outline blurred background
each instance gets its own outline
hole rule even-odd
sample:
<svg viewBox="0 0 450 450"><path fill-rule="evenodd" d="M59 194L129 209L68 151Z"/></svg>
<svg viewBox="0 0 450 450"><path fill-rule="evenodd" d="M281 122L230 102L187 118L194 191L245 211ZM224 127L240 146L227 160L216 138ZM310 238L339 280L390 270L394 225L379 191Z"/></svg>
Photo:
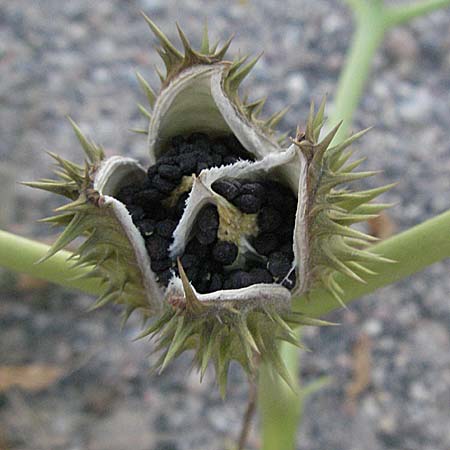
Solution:
<svg viewBox="0 0 450 450"><path fill-rule="evenodd" d="M0 228L51 243L57 231L35 222L61 203L56 197L18 185L18 181L50 176L51 162L44 149L81 163L82 153L65 115L69 115L109 154L136 156L146 165L146 138L128 131L144 124L135 104L145 101L134 75L138 69L156 89L159 81L152 67L161 63L153 47L156 43L139 12L143 10L177 43L175 20L195 44L200 42L202 24L207 19L212 38L224 40L232 33L237 33L229 55L265 52L245 86L252 99L268 94L267 116L287 104L293 105L280 128L293 134L297 124L305 121L310 100L318 101L327 93L331 104L353 28L349 11L340 0L229 1L201 0L75 0L0 0ZM92 298L25 276L0 271L0 449L41 450L226 450L238 435L248 389L243 372L233 366L226 403L222 402L210 372L201 385L195 372L191 374L189 355L179 358L160 376L149 373L152 345L144 340L133 342L141 324L136 316L121 330L119 309L111 306L87 314ZM302 354L301 373L305 383L330 374L333 382L309 398L299 432L298 449L305 450L402 450L448 450L450 446L450 341L449 262L443 262L394 286L389 286L328 317L343 326L304 330L304 342L312 352ZM372 74L352 129L375 127L358 145L367 157L365 168L385 170L366 186L400 181L382 200L397 203L383 220L370 225L370 232L383 236L406 229L449 208L450 166L450 10L439 11L390 32L375 59ZM258 449L256 424L247 447Z"/></svg>

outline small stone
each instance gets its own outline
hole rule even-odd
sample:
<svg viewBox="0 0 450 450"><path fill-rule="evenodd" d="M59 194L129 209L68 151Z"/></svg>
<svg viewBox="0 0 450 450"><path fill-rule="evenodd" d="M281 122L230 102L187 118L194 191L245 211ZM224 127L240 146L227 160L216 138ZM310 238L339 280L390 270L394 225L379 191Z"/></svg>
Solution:
<svg viewBox="0 0 450 450"><path fill-rule="evenodd" d="M238 252L238 247L234 243L225 241L217 241L213 248L212 253L215 260L220 263L224 265L228 265L232 264L235 260L237 256Z"/></svg>
<svg viewBox="0 0 450 450"><path fill-rule="evenodd" d="M240 195L234 199L233 204L244 213L251 214L257 213L260 210L262 202L261 199L250 194L243 194L245 195Z"/></svg>
<svg viewBox="0 0 450 450"><path fill-rule="evenodd" d="M229 201L233 200L235 198L239 195L240 191L240 185L238 182L229 180L217 180L211 186L214 191Z"/></svg>

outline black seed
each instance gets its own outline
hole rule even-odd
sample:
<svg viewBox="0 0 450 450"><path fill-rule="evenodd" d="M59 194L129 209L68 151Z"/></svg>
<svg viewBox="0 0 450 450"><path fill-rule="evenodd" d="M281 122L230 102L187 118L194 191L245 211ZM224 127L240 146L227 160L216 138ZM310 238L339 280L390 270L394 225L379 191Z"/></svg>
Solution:
<svg viewBox="0 0 450 450"><path fill-rule="evenodd" d="M199 132L198 132L191 134L188 138L188 142L194 145L196 149L198 149L201 151L207 151L209 147L210 143L209 138L206 134Z"/></svg>
<svg viewBox="0 0 450 450"><path fill-rule="evenodd" d="M132 217L132 218L134 222L142 220L145 216L145 214L144 210L141 206L135 205L128 205L127 208Z"/></svg>
<svg viewBox="0 0 450 450"><path fill-rule="evenodd" d="M197 166L198 158L198 154L194 152L190 153L189 153L181 155L180 156L178 160L178 164L183 174L188 175L190 175L195 172Z"/></svg>
<svg viewBox="0 0 450 450"><path fill-rule="evenodd" d="M208 205L202 209L199 213L197 217L197 225L200 230L204 231L212 229L217 230L219 223L219 218L218 213L216 207L212 205Z"/></svg>
<svg viewBox="0 0 450 450"><path fill-rule="evenodd" d="M217 180L211 186L214 191L225 198L229 201L233 200L240 192L240 184L236 182L228 180Z"/></svg>
<svg viewBox="0 0 450 450"><path fill-rule="evenodd" d="M222 166L223 160L222 156L218 154L214 154L214 153L210 155L211 157L212 162L212 166L210 167L218 167Z"/></svg>
<svg viewBox="0 0 450 450"><path fill-rule="evenodd" d="M282 219L279 211L272 207L266 206L261 209L258 215L257 219L258 227L261 232L271 232L276 230L282 223Z"/></svg>
<svg viewBox="0 0 450 450"><path fill-rule="evenodd" d="M149 202L144 205L143 206L145 213L151 218L156 221L160 221L166 219L168 216L168 211L162 206L160 202Z"/></svg>
<svg viewBox="0 0 450 450"><path fill-rule="evenodd" d="M250 274L242 270L237 270L230 273L229 275L225 280L223 284L224 289L237 289L249 286L252 284L252 278Z"/></svg>
<svg viewBox="0 0 450 450"><path fill-rule="evenodd" d="M158 165L156 164L152 166L150 166L147 170L147 176L149 181L151 182L153 178L158 172Z"/></svg>
<svg viewBox="0 0 450 450"><path fill-rule="evenodd" d="M240 195L234 199L233 204L243 212L250 214L257 213L261 207L262 202L261 199L250 194L243 194L245 195Z"/></svg>
<svg viewBox="0 0 450 450"><path fill-rule="evenodd" d="M234 156L228 155L230 156L225 156L223 159L223 164L225 165L229 165L233 164L239 160L240 159Z"/></svg>
<svg viewBox="0 0 450 450"><path fill-rule="evenodd" d="M292 271L292 272L282 283L283 286L289 289L295 288L294 287L296 283L296 276L295 271Z"/></svg>
<svg viewBox="0 0 450 450"><path fill-rule="evenodd" d="M186 143L186 141L185 137L181 135L177 135L171 139L171 142L174 148L178 149Z"/></svg>
<svg viewBox="0 0 450 450"><path fill-rule="evenodd" d="M290 217L286 217L288 218L284 218L284 223L278 228L277 233L280 243L287 243L292 245L293 240L294 226L293 222Z"/></svg>
<svg viewBox="0 0 450 450"><path fill-rule="evenodd" d="M158 172L162 177L170 180L177 181L181 178L182 174L182 172L179 166L175 165L161 164L158 168Z"/></svg>
<svg viewBox="0 0 450 450"><path fill-rule="evenodd" d="M146 243L146 247L149 254L151 260L155 259L163 259L168 257L168 248L170 244L169 240L165 239L158 235L154 234L147 239Z"/></svg>
<svg viewBox="0 0 450 450"><path fill-rule="evenodd" d="M167 269L162 272L157 274L157 279L159 282L165 286L166 286L170 283L169 282L173 275L173 271L171 269Z"/></svg>
<svg viewBox="0 0 450 450"><path fill-rule="evenodd" d="M196 237L199 242L203 245L209 245L213 243L216 239L217 235L217 230L212 228L204 231L199 229L197 230Z"/></svg>
<svg viewBox="0 0 450 450"><path fill-rule="evenodd" d="M161 272L171 268L172 264L172 260L169 258L165 258L163 259L159 259L151 260L151 267L154 272Z"/></svg>
<svg viewBox="0 0 450 450"><path fill-rule="evenodd" d="M194 237L187 245L185 249L185 253L188 253L194 255L199 258L202 259L206 258L209 254L209 249L207 245L203 245L195 238Z"/></svg>
<svg viewBox="0 0 450 450"><path fill-rule="evenodd" d="M269 259L267 266L268 269L275 279L280 282L288 273L291 268L292 264L289 259L286 255L280 252L274 252L270 254Z"/></svg>
<svg viewBox="0 0 450 450"><path fill-rule="evenodd" d="M168 164L170 165L175 164L178 158L174 156L169 156L168 153L164 153L163 155L158 158L157 163L158 166L162 164Z"/></svg>
<svg viewBox="0 0 450 450"><path fill-rule="evenodd" d="M233 263L237 256L238 252L238 247L234 243L225 241L217 241L212 250L212 255L215 260L220 263L224 265L229 265Z"/></svg>
<svg viewBox="0 0 450 450"><path fill-rule="evenodd" d="M268 256L272 252L278 247L278 239L276 235L272 233L262 233L255 237L253 242L253 246L257 252L261 255Z"/></svg>
<svg viewBox="0 0 450 450"><path fill-rule="evenodd" d="M176 185L172 182L168 181L167 179L163 178L158 174L153 177L152 182L154 187L161 192L165 194L169 194L174 189Z"/></svg>
<svg viewBox="0 0 450 450"><path fill-rule="evenodd" d="M144 237L148 237L152 235L154 233L155 229L155 221L151 219L145 219L137 225L140 232Z"/></svg>
<svg viewBox="0 0 450 450"><path fill-rule="evenodd" d="M177 225L177 222L173 220L169 219L166 219L156 224L156 232L161 236L168 239L172 238L175 229Z"/></svg>
<svg viewBox="0 0 450 450"><path fill-rule="evenodd" d="M260 283L271 284L273 283L273 278L269 271L267 269L261 268L254 268L250 270L250 275L252 279L252 284L256 284Z"/></svg>
<svg viewBox="0 0 450 450"><path fill-rule="evenodd" d="M185 270L194 267L198 267L199 265L199 259L196 255L188 254L184 254L181 258L180 260L182 265Z"/></svg>
<svg viewBox="0 0 450 450"><path fill-rule="evenodd" d="M204 162L198 162L196 168L196 174L198 174L203 170L207 169L211 166L208 163Z"/></svg>
<svg viewBox="0 0 450 450"><path fill-rule="evenodd" d="M279 247L279 251L285 254L291 260L292 260L294 255L293 250L293 248L292 239L291 242L288 242Z"/></svg>
<svg viewBox="0 0 450 450"><path fill-rule="evenodd" d="M250 194L261 199L262 200L264 200L265 194L265 189L263 185L259 183L255 182L242 182L241 193L242 194Z"/></svg>
<svg viewBox="0 0 450 450"><path fill-rule="evenodd" d="M162 200L167 196L155 188L149 188L139 192L134 195L134 202L142 206L144 206L149 202L158 202Z"/></svg>
<svg viewBox="0 0 450 450"><path fill-rule="evenodd" d="M132 203L134 195L141 189L141 186L137 184L138 185L129 185L122 188L119 191L115 196L118 200L125 204L127 204Z"/></svg>
<svg viewBox="0 0 450 450"><path fill-rule="evenodd" d="M213 273L211 276L211 278L209 288L209 292L214 292L218 290L222 289L223 281L223 277L221 274L217 273Z"/></svg>
<svg viewBox="0 0 450 450"><path fill-rule="evenodd" d="M190 281L195 285L196 281L197 282L199 270L198 267L191 267L187 269L185 269L185 271L187 276Z"/></svg>
<svg viewBox="0 0 450 450"><path fill-rule="evenodd" d="M186 202L188 197L189 197L189 193L185 191L178 199L176 205L174 209L174 214L177 218L181 218L182 215L186 206Z"/></svg>
<svg viewBox="0 0 450 450"><path fill-rule="evenodd" d="M278 182L274 181L265 181L264 183L266 190L266 198L268 205L269 205L280 211L284 214L292 214L296 209L296 199L291 190Z"/></svg>
<svg viewBox="0 0 450 450"><path fill-rule="evenodd" d="M230 153L229 152L226 146L222 141L223 140L217 140L212 144L211 148L212 152L213 152L223 157L228 155Z"/></svg>

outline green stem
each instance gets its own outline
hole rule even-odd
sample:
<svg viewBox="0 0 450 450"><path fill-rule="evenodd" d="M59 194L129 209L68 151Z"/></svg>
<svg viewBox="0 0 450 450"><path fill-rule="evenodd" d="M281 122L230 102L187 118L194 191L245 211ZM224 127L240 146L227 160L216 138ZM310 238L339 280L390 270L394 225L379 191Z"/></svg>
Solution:
<svg viewBox="0 0 450 450"><path fill-rule="evenodd" d="M43 279L59 285L71 288L78 289L87 293L96 295L100 294L101 290L98 280L92 279L74 279L88 273L88 270L79 268L73 269L67 260L72 254L66 251L61 251L49 259L41 263L37 264L36 262L48 253L49 246L44 244L9 233L0 230L0 266L1 266L13 271L25 273L37 278Z"/></svg>
<svg viewBox="0 0 450 450"><path fill-rule="evenodd" d="M335 138L335 142L342 141L347 135L352 122L353 115L358 105L365 85L368 78L374 55L376 51L383 39L385 31L385 24L384 9L381 2L367 1L359 1L357 5L353 5L356 19L356 29L349 52L338 82L337 93L334 101L334 105L329 123L333 125L342 120L344 121Z"/></svg>
<svg viewBox="0 0 450 450"><path fill-rule="evenodd" d="M303 396L301 390L298 373L299 369L299 352L298 348L290 344L286 344L281 347L282 356L292 380L295 384L296 392L291 389L279 376L274 373L272 368L263 363L259 372L259 391L258 396L262 430L262 450L294 450L296 447L296 442L297 430L302 411ZM299 339L300 339L300 331L297 331Z"/></svg>
<svg viewBox="0 0 450 450"><path fill-rule="evenodd" d="M391 7L386 10L386 25L390 27L403 24L413 19L424 15L436 10L450 5L450 0L428 0L426 1L418 2L411 5L407 5L396 7Z"/></svg>

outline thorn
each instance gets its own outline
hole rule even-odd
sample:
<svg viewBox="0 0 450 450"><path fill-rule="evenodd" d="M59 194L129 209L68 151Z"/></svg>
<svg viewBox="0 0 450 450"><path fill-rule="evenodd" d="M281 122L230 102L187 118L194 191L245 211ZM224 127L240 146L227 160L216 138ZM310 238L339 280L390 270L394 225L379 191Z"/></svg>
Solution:
<svg viewBox="0 0 450 450"><path fill-rule="evenodd" d="M235 71L231 76L230 74L229 80L230 86L232 90L237 91L238 87L256 64L263 54L262 51L259 55L254 58L244 66Z"/></svg>
<svg viewBox="0 0 450 450"><path fill-rule="evenodd" d="M136 76L141 87L146 95L148 101L152 109L154 105L156 100L156 95L155 93L147 82L143 77L137 70L136 72Z"/></svg>
<svg viewBox="0 0 450 450"><path fill-rule="evenodd" d="M179 273L183 286L186 304L186 308L189 312L194 313L198 313L204 310L207 307L201 303L198 299L195 292L190 283L185 272L181 262L180 258L177 258L177 264Z"/></svg>
<svg viewBox="0 0 450 450"><path fill-rule="evenodd" d="M203 30L201 45L200 52L205 55L209 55L210 51L209 46L208 27L207 23L207 19L205 19Z"/></svg>
<svg viewBox="0 0 450 450"><path fill-rule="evenodd" d="M175 58L179 60L183 60L183 55L176 49L165 35L149 17L143 12L140 12L143 16L151 30L160 42L165 51L170 54Z"/></svg>

